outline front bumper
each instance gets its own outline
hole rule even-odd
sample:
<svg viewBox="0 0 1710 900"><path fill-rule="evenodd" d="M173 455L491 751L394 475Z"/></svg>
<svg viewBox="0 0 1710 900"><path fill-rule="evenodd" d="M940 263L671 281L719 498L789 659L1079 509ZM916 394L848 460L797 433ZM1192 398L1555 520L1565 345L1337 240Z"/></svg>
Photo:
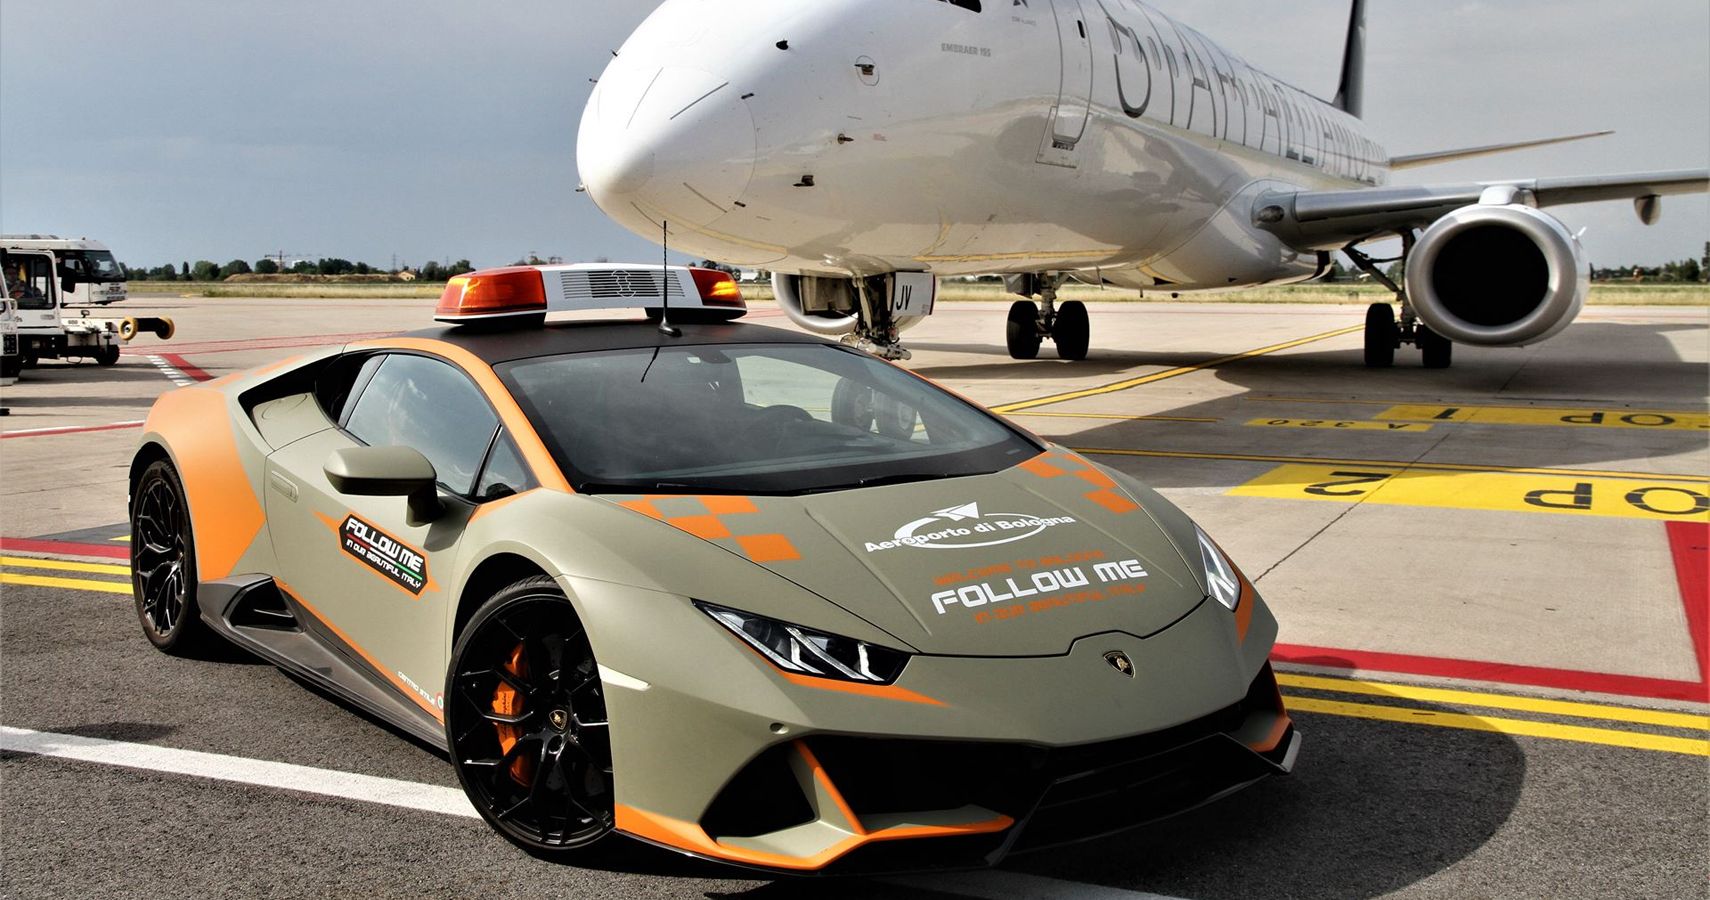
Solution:
<svg viewBox="0 0 1710 900"><path fill-rule="evenodd" d="M644 840L707 859L776 871L825 874L862 874L991 866L1013 853L1028 853L1112 834L1194 809L1269 777L1291 772L1301 739L1283 707L1274 674L1267 663L1240 701L1201 718L1161 731L1090 744L1060 747L1014 742L928 740L816 735L773 746L749 762L722 790L698 822L685 822L619 805L617 827Z"/></svg>
<svg viewBox="0 0 1710 900"><path fill-rule="evenodd" d="M894 686L854 685L782 673L680 597L606 583L565 578L600 660L613 746L616 828L632 836L703 858L781 872L865 872L990 865L1006 855L1094 837L1193 808L1290 767L1298 744L1267 661L1277 624L1255 592L1247 592L1236 614L1207 600L1166 629L1144 638L1116 631L1080 638L1065 655L1046 657L914 657ZM1110 655L1127 655L1131 669L1113 670ZM670 636L679 652L660 653L661 636Z"/></svg>

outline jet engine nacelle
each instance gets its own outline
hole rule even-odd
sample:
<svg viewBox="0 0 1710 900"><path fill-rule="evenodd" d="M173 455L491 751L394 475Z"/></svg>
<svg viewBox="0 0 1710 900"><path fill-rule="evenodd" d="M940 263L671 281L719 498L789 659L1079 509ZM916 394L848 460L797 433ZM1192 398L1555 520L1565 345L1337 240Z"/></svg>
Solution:
<svg viewBox="0 0 1710 900"><path fill-rule="evenodd" d="M1406 262L1406 292L1419 319L1434 332L1457 343L1487 346L1519 346L1538 342L1560 333L1579 314L1589 291L1589 279L1580 244L1561 222L1536 208L1520 204L1480 205L1467 206L1441 218L1424 232Z"/></svg>
<svg viewBox="0 0 1710 900"><path fill-rule="evenodd" d="M852 278L842 277L782 274L774 272L773 285L776 302L790 319L805 330L824 336L835 337L854 333L861 323L859 298ZM870 302L881 305L889 303L898 274L867 279ZM931 312L934 297L926 297L924 309L910 312L893 308L893 323L897 332L907 331Z"/></svg>

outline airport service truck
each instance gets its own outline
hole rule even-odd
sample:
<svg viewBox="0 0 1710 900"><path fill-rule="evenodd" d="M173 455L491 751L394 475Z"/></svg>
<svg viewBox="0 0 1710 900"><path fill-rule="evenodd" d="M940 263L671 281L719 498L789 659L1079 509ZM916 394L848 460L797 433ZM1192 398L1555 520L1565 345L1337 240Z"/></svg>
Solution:
<svg viewBox="0 0 1710 900"><path fill-rule="evenodd" d="M20 365L30 367L40 358L90 358L105 366L118 361L120 344L147 330L166 340L175 330L170 319L137 317L118 319L92 317L91 308L120 302L128 298L125 270L102 243L85 238L67 239L52 234L0 235L0 269L6 273L7 293L16 310Z"/></svg>
<svg viewBox="0 0 1710 900"><path fill-rule="evenodd" d="M21 369L21 359L18 335L18 325L13 302L10 298L3 272L0 272L0 387L9 386L16 382Z"/></svg>

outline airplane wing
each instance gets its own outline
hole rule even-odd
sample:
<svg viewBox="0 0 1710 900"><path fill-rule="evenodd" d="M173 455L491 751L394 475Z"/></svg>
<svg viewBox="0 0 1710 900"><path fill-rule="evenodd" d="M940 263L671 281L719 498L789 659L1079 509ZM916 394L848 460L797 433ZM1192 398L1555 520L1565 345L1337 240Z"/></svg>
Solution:
<svg viewBox="0 0 1710 900"><path fill-rule="evenodd" d="M1451 211L1480 202L1523 203L1540 207L1632 198L1641 221L1651 225L1657 220L1662 195L1710 192L1710 170L1699 169L1607 176L1564 177L1422 186L1403 186L1333 191L1268 192L1255 203L1255 222L1298 249L1336 249L1349 244L1410 229L1425 228Z"/></svg>

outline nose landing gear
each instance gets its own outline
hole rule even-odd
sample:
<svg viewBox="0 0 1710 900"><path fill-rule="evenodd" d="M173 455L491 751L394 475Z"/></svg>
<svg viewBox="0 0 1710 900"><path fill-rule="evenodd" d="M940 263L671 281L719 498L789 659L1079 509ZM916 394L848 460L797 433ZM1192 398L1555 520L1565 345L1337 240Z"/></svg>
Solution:
<svg viewBox="0 0 1710 900"><path fill-rule="evenodd" d="M1017 300L1011 305L1006 322L1006 345L1011 358L1021 360L1036 359L1043 340L1048 336L1056 345L1059 358L1066 360L1084 360L1088 353L1090 341L1090 323L1085 305L1079 301L1067 301L1058 306L1056 302L1056 288L1064 281L1062 277L1026 274L1006 277L1006 285L1011 292L1030 297L1037 293L1041 299L1037 306L1032 300Z"/></svg>

